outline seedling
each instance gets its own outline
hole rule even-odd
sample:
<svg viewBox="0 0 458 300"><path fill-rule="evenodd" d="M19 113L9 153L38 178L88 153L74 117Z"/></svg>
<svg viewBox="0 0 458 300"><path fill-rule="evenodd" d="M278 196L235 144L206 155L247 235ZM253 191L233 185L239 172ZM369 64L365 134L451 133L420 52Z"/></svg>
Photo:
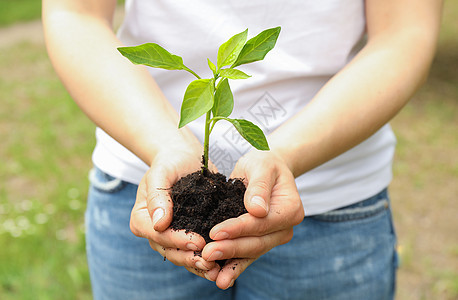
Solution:
<svg viewBox="0 0 458 300"><path fill-rule="evenodd" d="M132 47L118 47L119 52L133 63L170 70L185 70L194 75L197 79L191 82L186 90L181 108L179 127L180 128L206 114L204 140L203 171L208 169L209 149L209 137L216 123L221 120L225 120L231 123L241 135L245 139L258 150L270 150L265 136L261 129L251 122L243 119L235 119L229 118L234 106L233 94L229 85L229 79L247 79L251 76L236 68L241 65L263 60L267 53L274 47L281 28L276 27L262 31L256 36L247 41L248 29L235 35L219 47L217 55L217 65L207 59L208 65L213 74L213 78L203 79L191 69L184 65L181 57L170 53L160 45L153 43L148 43Z"/></svg>

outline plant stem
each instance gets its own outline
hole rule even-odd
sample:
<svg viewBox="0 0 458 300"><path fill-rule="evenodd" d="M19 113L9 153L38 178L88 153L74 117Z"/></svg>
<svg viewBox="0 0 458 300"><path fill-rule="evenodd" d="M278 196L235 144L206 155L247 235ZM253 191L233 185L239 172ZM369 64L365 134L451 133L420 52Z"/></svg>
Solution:
<svg viewBox="0 0 458 300"><path fill-rule="evenodd" d="M211 110L209 110L206 115L205 128L204 148L203 166L202 171L205 175L205 170L208 170L209 150L209 142L210 128Z"/></svg>
<svg viewBox="0 0 458 300"><path fill-rule="evenodd" d="M185 70L194 75L197 79L201 79L201 77L192 70L186 67Z"/></svg>
<svg viewBox="0 0 458 300"><path fill-rule="evenodd" d="M212 130L216 122L214 120L213 125L210 129L210 125L212 122L212 111L211 109L207 112L206 117L205 123L204 142L204 150L203 161L202 174L205 175L207 170L208 170L209 152L209 137ZM220 75L216 74L214 75L213 84L213 89L214 91L212 96L214 101L215 94L216 90L216 82L219 76ZM194 75L198 76L197 74Z"/></svg>

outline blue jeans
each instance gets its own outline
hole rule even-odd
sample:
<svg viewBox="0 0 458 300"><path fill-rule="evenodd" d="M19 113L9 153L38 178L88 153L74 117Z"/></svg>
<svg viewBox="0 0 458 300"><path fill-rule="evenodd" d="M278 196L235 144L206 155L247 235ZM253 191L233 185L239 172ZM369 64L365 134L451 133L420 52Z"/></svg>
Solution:
<svg viewBox="0 0 458 300"><path fill-rule="evenodd" d="M236 281L235 286L225 291L218 289L214 283L190 273L182 267L178 267L167 261L163 260L162 256L151 249L147 240L134 236L129 229L130 213L135 201L137 186L112 177L95 168L91 173L91 183L88 206L86 214L87 242L87 252L94 298L98 300L103 299L219 299L336 299L340 300L377 299L393 299L394 295L397 255L395 249L396 239L393 227L387 191L385 190L370 198L349 206L320 215L306 217L303 222L294 228L294 237L289 243L276 247L253 263Z"/></svg>

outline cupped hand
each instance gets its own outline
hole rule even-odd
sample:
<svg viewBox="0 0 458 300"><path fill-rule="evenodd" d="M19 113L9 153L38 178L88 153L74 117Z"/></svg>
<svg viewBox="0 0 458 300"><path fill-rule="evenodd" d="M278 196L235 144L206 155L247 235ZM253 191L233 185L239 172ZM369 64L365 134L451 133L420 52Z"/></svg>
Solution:
<svg viewBox="0 0 458 300"><path fill-rule="evenodd" d="M168 190L182 177L200 169L201 165L200 156L202 152L198 148L195 152L188 148L175 150L169 148L157 154L150 168L142 179L138 187L136 201L131 213L130 229L137 236L148 239L151 248L158 252L166 259L177 265L186 267L190 272L210 280L215 280L220 268L215 262L209 262L196 255L194 251L201 251L206 244L203 237L195 233L187 233L183 230L178 231L170 229L173 213L173 204Z"/></svg>
<svg viewBox="0 0 458 300"><path fill-rule="evenodd" d="M245 206L249 213L225 221L215 226L210 232L210 236L214 241L203 247L202 256L206 261L229 259L216 278L216 285L223 289L232 286L237 277L252 263L258 258L276 246L289 242L293 235L293 227L301 222L305 216L301 200L299 196L293 175L282 158L272 152L263 152L255 150L240 158L231 176L233 178L245 178L247 186L244 198Z"/></svg>

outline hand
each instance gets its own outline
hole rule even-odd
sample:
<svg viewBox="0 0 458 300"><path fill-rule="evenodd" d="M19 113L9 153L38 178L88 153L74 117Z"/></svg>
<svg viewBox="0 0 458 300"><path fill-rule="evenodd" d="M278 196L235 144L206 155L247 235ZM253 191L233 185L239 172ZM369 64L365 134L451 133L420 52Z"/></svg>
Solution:
<svg viewBox="0 0 458 300"><path fill-rule="evenodd" d="M298 224L304 219L304 210L295 183L294 177L284 161L277 155L271 152L263 152L255 150L242 157L238 162L230 178L245 178L247 182L247 188L244 198L245 206L249 213L236 218L229 219L215 226L210 232L210 236L214 241L204 247L202 256L207 262L222 259L230 259L218 274L216 281L217 286L226 290L244 270L259 257L278 245L284 244L290 241L293 235L293 226Z"/></svg>
<svg viewBox="0 0 458 300"><path fill-rule="evenodd" d="M151 248L176 265L185 267L191 272L197 275L214 281L220 269L216 262L209 262L194 254L194 251L201 251L206 243L200 235L193 233L186 234L184 230L176 231L168 228L172 220L173 210L173 204L168 189L183 176L193 172L201 168L200 156L202 150L192 151L186 147L178 150L168 149L156 155L151 167L142 179L139 185L135 204L132 210L130 224L131 230L135 235L149 240Z"/></svg>

